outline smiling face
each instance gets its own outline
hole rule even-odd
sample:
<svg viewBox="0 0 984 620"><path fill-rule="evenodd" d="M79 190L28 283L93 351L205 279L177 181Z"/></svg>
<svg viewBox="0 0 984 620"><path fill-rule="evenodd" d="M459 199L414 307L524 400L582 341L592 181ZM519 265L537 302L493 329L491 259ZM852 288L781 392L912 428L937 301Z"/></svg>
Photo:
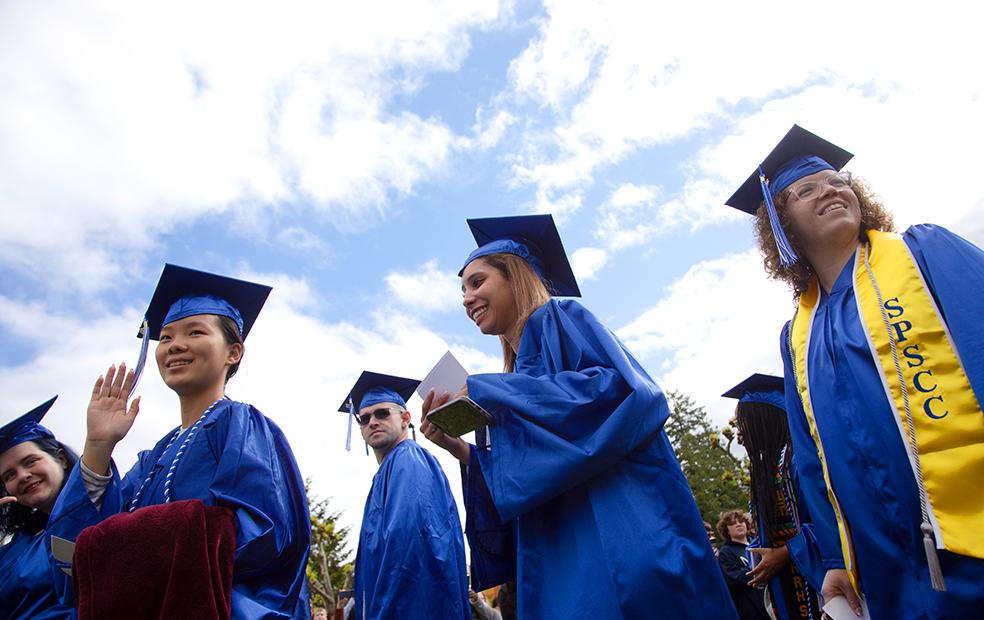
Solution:
<svg viewBox="0 0 984 620"><path fill-rule="evenodd" d="M216 315L195 315L172 322L162 328L155 356L159 370L166 384L179 395L188 395L224 386L229 368L240 360L243 350L241 344L228 344Z"/></svg>
<svg viewBox="0 0 984 620"><path fill-rule="evenodd" d="M0 454L0 478L7 493L16 497L18 503L50 513L65 480L65 462L44 451L34 441L25 441Z"/></svg>
<svg viewBox="0 0 984 620"><path fill-rule="evenodd" d="M462 274L463 305L469 318L476 324L483 334L492 335L508 335L517 328L519 313L513 290L505 276L497 269L493 267L483 258L477 258L466 266Z"/></svg>
<svg viewBox="0 0 984 620"><path fill-rule="evenodd" d="M856 243L860 233L861 219L860 202L850 185L831 181L837 179L835 171L826 170L803 177L790 186L785 204L790 229L808 258L817 249L829 247L834 244ZM800 198L797 194L804 186L809 187L812 183L817 188L806 198Z"/></svg>
<svg viewBox="0 0 984 620"><path fill-rule="evenodd" d="M405 439L410 421L410 414L397 404L389 402L383 402L364 407L359 410L359 416L368 416L368 423L360 428L364 441L377 452L377 457L385 456L396 444ZM383 419L379 419L382 412L388 412Z"/></svg>

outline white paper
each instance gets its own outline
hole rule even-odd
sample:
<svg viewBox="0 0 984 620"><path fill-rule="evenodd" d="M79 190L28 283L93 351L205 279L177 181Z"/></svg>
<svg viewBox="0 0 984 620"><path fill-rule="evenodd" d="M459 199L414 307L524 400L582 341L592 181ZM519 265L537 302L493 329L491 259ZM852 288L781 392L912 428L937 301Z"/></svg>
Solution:
<svg viewBox="0 0 984 620"><path fill-rule="evenodd" d="M415 392L424 400L430 390L434 389L438 397L446 391L453 396L465 386L468 373L449 350L438 362L421 382Z"/></svg>
<svg viewBox="0 0 984 620"><path fill-rule="evenodd" d="M855 615L851 608L845 596L835 596L824 604L823 611L833 620L869 620L870 618L866 602L862 597L862 614L860 617Z"/></svg>
<svg viewBox="0 0 984 620"><path fill-rule="evenodd" d="M75 543L52 534L51 539L51 546L52 554L57 561L71 565L73 561Z"/></svg>

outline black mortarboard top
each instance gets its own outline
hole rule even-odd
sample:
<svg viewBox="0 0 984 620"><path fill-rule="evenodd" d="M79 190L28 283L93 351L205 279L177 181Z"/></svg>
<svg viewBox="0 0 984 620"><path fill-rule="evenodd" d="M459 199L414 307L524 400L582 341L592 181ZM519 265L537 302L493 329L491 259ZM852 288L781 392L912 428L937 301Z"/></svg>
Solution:
<svg viewBox="0 0 984 620"><path fill-rule="evenodd" d="M268 286L170 264L166 264L145 315L151 339L158 340L162 326L190 315L213 314L231 317L239 327L244 341L272 289Z"/></svg>
<svg viewBox="0 0 984 620"><path fill-rule="evenodd" d="M0 454L21 443L41 438L55 438L51 431L39 424L40 422L59 396L56 395L49 400L23 415L4 425L0 430Z"/></svg>
<svg viewBox="0 0 984 620"><path fill-rule="evenodd" d="M467 219L467 222L479 247L468 256L459 275L470 262L479 257L496 253L508 253L516 255L526 260L545 283L552 295L579 297L581 294L557 228L550 214Z"/></svg>

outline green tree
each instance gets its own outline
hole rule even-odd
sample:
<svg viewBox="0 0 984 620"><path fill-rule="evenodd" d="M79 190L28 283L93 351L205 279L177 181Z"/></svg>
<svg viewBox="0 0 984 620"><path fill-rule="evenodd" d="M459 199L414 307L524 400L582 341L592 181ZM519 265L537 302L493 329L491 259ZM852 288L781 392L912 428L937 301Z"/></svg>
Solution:
<svg viewBox="0 0 984 620"><path fill-rule="evenodd" d="M735 437L733 422L723 429L715 429L709 419L705 408L697 405L689 395L670 390L667 394L672 415L665 426L666 431L695 498L699 510L704 520L714 525L722 511L733 509L748 510L748 470L746 462L732 454L730 449Z"/></svg>
<svg viewBox="0 0 984 620"><path fill-rule="evenodd" d="M311 546L306 569L311 598L311 605L324 607L330 610L335 610L338 590L345 588L351 579L353 564L348 559L352 553L346 549L349 527L339 527L337 522L341 513L329 509L329 499L318 499L310 493L310 480L306 480L305 487L308 496L311 527Z"/></svg>

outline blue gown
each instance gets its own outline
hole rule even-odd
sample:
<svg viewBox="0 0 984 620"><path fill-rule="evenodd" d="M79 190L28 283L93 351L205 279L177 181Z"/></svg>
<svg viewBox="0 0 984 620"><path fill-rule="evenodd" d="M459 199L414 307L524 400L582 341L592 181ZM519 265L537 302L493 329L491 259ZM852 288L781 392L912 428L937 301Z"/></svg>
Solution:
<svg viewBox="0 0 984 620"><path fill-rule="evenodd" d="M663 428L670 409L661 390L613 334L577 301L553 299L530 315L523 332L513 373L472 375L467 381L469 395L492 414L496 423L489 428L490 448L474 448L466 476L466 507L474 589L481 589L518 576L518 609L520 618L620 618L729 619L737 617L693 498Z"/></svg>
<svg viewBox="0 0 984 620"><path fill-rule="evenodd" d="M984 611L984 560L939 551L947 592L932 591L920 530L921 515L917 487L895 419L894 405L887 400L859 318L853 291L853 260L846 265L829 294L823 290L817 306L809 351L810 387L816 423L821 437L832 482L852 534L861 585L873 619L979 619ZM949 328L979 403L984 392L984 252L957 236L936 226L920 225L908 229L903 237L913 254ZM809 510L824 570L844 567L834 514L829 502L817 450L798 396L787 344L789 323L783 329L781 348L784 363L788 413L794 448L794 461ZM976 492L980 481L967 481L969 492Z"/></svg>
<svg viewBox="0 0 984 620"><path fill-rule="evenodd" d="M434 456L411 439L407 439L396 445L383 461L374 477L364 512L355 567L355 617L364 620L381 620L393 618L428 620L471 619L463 536L456 505L446 477Z"/></svg>
<svg viewBox="0 0 984 620"><path fill-rule="evenodd" d="M36 535L32 535L21 532L15 534L10 542L0 547L0 618L12 620L44 620L55 619L62 620L76 618L75 608L61 605L56 595L48 558L49 554L47 542L50 534L46 528Z"/></svg>
<svg viewBox="0 0 984 620"><path fill-rule="evenodd" d="M226 400L217 405L187 447L174 474L171 500L199 499L205 504L234 508L237 539L233 570L232 618L304 618L310 615L306 577L306 563L310 540L310 522L304 485L289 445L280 428L249 404ZM152 470L155 474L141 493L137 508L164 503L165 476L184 436L165 449L174 432L170 432L152 450L140 452L136 464L121 481L113 464L113 478L106 490L100 511L89 499L77 465L71 473L50 517L49 531L73 541L81 530L129 507L131 499ZM56 583L63 601L75 604L70 578L57 579L61 573L55 566Z"/></svg>

